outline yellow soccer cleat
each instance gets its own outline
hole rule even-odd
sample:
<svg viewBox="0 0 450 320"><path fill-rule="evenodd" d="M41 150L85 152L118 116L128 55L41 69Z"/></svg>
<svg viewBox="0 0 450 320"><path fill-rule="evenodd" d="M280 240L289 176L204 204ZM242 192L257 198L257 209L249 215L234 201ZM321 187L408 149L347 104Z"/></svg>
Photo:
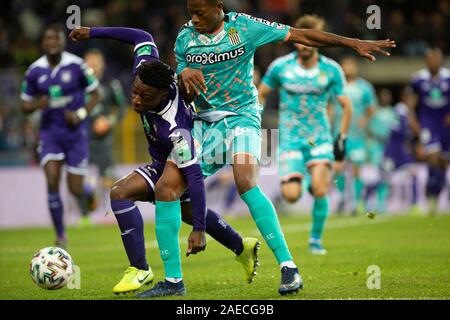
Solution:
<svg viewBox="0 0 450 320"><path fill-rule="evenodd" d="M254 238L243 238L243 250L239 256L236 256L236 260L241 263L244 269L245 274L245 278L248 283L251 283L256 275L257 275L256 270L259 265L258 258L257 254L260 247L260 243L258 239Z"/></svg>
<svg viewBox="0 0 450 320"><path fill-rule="evenodd" d="M148 270L140 270L134 267L130 266L126 270L124 275L120 282L114 286L113 291L114 294L133 292L137 290L144 285L152 283L154 276L150 266Z"/></svg>

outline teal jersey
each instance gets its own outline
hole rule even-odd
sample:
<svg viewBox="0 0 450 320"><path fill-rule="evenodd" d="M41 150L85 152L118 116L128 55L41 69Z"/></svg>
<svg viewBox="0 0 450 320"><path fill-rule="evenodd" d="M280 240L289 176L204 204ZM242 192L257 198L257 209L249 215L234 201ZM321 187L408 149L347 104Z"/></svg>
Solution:
<svg viewBox="0 0 450 320"><path fill-rule="evenodd" d="M384 144L388 139L391 133L392 128L398 125L398 118L392 106L386 106L388 107L377 108L374 114L370 120L368 126L368 130L371 137Z"/></svg>
<svg viewBox="0 0 450 320"><path fill-rule="evenodd" d="M356 80L346 85L345 90L346 95L350 98L353 107L352 118L348 133L348 137L351 139L364 139L366 136L366 129L359 126L361 118L365 116L369 107L377 107L377 100L374 88L369 82L361 78L357 78ZM337 101L334 101L334 108L335 114L333 128L334 134L337 135L339 131L342 118L342 108L339 106Z"/></svg>
<svg viewBox="0 0 450 320"><path fill-rule="evenodd" d="M178 64L177 73L179 74L187 67L202 70L208 89L206 94L202 93L196 97L194 101L199 117L207 121L217 121L228 115L242 115L247 116L257 114L260 120L262 108L258 102L258 92L253 83L254 55L257 48L265 44L283 41L288 37L290 28L285 25L271 22L240 13L231 12L225 15L223 29L212 35L198 33L193 25L192 21L188 22L179 33L176 41L175 50L176 59Z"/></svg>
<svg viewBox="0 0 450 320"><path fill-rule="evenodd" d="M277 89L280 93L280 106L279 104L280 115L279 126L282 131L288 131L291 139L303 139L314 140L328 136L331 138L331 131L327 111L327 106L332 96L340 96L344 95L345 78L341 67L333 60L324 56L320 55L317 65L312 68L306 69L300 64L297 51L277 59L270 65L268 70L261 81L272 89Z"/></svg>
<svg viewBox="0 0 450 320"><path fill-rule="evenodd" d="M374 114L370 120L368 124L368 130L369 136L366 142L366 146L368 154L370 154L369 163L373 164L378 166L382 164L385 146L390 136L392 127L395 127L398 122L397 115L392 107L388 106L388 107L377 108Z"/></svg>

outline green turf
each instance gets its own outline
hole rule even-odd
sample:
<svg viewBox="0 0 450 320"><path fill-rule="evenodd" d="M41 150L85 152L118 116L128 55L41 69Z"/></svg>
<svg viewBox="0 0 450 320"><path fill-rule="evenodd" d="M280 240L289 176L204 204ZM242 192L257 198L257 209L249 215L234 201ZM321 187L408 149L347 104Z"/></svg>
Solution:
<svg viewBox="0 0 450 320"><path fill-rule="evenodd" d="M328 251L328 256L313 256L307 252L309 221L306 217L282 217L281 221L288 244L301 272L305 285L303 292L286 298L280 297L277 290L280 279L280 274L274 258L267 246L263 244L260 251L261 265L256 279L251 285L245 284L242 270L231 252L209 238L206 252L188 258L184 256L187 245L183 237L181 246L183 270L188 293L185 299L450 299L450 215L436 217L377 217L373 220L362 217L357 218L343 217L330 219L325 234L325 244ZM133 295L115 297L110 290L121 277L128 264L116 225L68 229L70 241L68 250L81 270L81 290L64 289L53 291L48 291L38 288L32 281L28 272L29 261L34 253L39 249L52 244L54 231L47 229L0 231L0 299L130 299ZM160 280L163 276L162 265L155 242L154 225L146 223L146 236L148 260L155 274L155 279ZM381 269L381 290L368 290L367 285L367 268L371 265L378 265ZM253 220L241 218L229 220L244 236L258 236ZM181 236L186 237L189 231L188 226L183 226Z"/></svg>

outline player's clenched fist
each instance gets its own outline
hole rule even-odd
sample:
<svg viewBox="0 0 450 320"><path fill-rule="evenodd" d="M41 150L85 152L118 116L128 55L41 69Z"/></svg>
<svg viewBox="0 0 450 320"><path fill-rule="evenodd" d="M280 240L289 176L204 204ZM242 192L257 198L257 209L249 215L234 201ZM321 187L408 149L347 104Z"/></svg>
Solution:
<svg viewBox="0 0 450 320"><path fill-rule="evenodd" d="M73 29L69 35L69 38L73 41L84 40L89 39L90 35L90 28L88 27L78 27L74 29Z"/></svg>

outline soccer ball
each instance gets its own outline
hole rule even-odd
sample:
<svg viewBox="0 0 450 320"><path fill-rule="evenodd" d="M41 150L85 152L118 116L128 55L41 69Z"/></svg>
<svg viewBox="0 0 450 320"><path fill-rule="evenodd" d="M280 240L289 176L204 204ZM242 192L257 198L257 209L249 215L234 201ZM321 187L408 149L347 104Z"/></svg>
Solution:
<svg viewBox="0 0 450 320"><path fill-rule="evenodd" d="M74 271L72 257L64 250L57 247L47 247L38 251L33 257L30 263L29 270L33 281L40 287L45 289L52 290L63 288L68 282Z"/></svg>

